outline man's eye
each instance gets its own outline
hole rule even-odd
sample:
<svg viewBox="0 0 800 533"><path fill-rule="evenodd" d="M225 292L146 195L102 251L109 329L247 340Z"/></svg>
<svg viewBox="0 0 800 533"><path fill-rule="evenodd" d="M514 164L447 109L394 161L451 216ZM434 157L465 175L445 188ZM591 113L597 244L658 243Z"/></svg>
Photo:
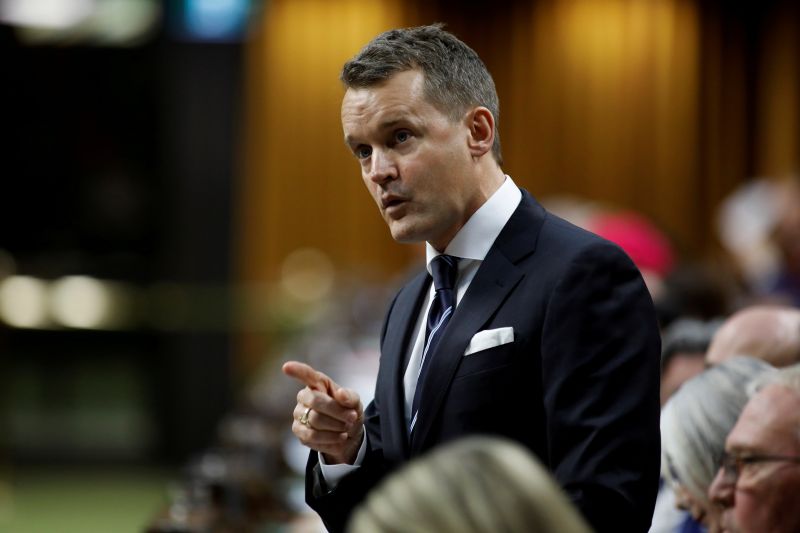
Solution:
<svg viewBox="0 0 800 533"><path fill-rule="evenodd" d="M402 143L406 141L410 138L410 134L409 132L404 130L399 130L395 135L395 141L399 143Z"/></svg>
<svg viewBox="0 0 800 533"><path fill-rule="evenodd" d="M357 148L356 147L355 154L359 159L363 159L368 158L371 154L372 150L370 147L366 146L361 146Z"/></svg>

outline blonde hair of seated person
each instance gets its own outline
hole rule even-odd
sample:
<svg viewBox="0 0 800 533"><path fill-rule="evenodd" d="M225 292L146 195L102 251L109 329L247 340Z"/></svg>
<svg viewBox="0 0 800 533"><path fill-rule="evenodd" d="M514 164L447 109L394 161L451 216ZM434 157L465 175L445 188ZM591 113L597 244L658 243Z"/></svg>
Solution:
<svg viewBox="0 0 800 533"><path fill-rule="evenodd" d="M416 460L383 481L356 510L348 527L348 533L517 533L590 533L591 529L542 465L528 450L513 442L493 437L468 437L445 445Z"/></svg>

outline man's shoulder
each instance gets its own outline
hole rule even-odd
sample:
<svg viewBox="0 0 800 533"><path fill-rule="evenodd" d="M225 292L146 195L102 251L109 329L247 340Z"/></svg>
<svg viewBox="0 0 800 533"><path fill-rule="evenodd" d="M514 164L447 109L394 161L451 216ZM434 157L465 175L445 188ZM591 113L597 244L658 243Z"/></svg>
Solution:
<svg viewBox="0 0 800 533"><path fill-rule="evenodd" d="M618 245L590 231L564 219L552 213L548 212L542 227L542 234L541 238L544 239L546 244L568 248L572 250L577 251L587 248L598 248L602 249L607 248L620 250Z"/></svg>
<svg viewBox="0 0 800 533"><path fill-rule="evenodd" d="M627 256L618 245L547 210L530 195L525 194L519 215L539 218L539 224L524 224L523 227L530 228L536 228L536 251L538 255L545 255L566 260L591 250L603 254Z"/></svg>

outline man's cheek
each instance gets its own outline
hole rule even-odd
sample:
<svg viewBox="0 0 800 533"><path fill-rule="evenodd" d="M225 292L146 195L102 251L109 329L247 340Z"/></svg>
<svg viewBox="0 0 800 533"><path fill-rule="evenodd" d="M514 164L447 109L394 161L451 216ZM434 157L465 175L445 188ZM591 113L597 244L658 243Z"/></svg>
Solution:
<svg viewBox="0 0 800 533"><path fill-rule="evenodd" d="M734 510L733 533L765 533L759 519L759 512L760 506L756 506L751 495L747 493L737 493L735 503Z"/></svg>

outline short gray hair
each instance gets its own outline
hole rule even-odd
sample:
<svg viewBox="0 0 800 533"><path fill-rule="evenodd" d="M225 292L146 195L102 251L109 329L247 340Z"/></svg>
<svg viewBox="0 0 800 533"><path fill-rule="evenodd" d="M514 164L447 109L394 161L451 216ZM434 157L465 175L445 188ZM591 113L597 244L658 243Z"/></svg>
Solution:
<svg viewBox="0 0 800 533"><path fill-rule="evenodd" d="M756 377L777 372L772 366L760 360L748 357L734 357L708 369L684 383L665 405L661 413L662 475L672 484L678 484L684 487L700 501L708 503L707 491L720 466L727 436L735 424L749 398L747 384Z"/></svg>
<svg viewBox="0 0 800 533"><path fill-rule="evenodd" d="M340 77L346 88L365 88L380 85L397 73L420 68L424 76L424 93L429 102L453 121L459 120L467 110L475 106L485 106L494 117L495 127L492 154L497 164L502 165L502 158L498 128L499 120L499 103L494 82L485 65L474 50L450 33L444 30L442 24L390 30L379 35L372 40L353 58L345 63Z"/></svg>
<svg viewBox="0 0 800 533"><path fill-rule="evenodd" d="M775 372L760 376L756 379L752 380L748 385L747 390L749 397L753 396L768 385L780 385L789 389L800 395L800 362L790 366L781 368Z"/></svg>

